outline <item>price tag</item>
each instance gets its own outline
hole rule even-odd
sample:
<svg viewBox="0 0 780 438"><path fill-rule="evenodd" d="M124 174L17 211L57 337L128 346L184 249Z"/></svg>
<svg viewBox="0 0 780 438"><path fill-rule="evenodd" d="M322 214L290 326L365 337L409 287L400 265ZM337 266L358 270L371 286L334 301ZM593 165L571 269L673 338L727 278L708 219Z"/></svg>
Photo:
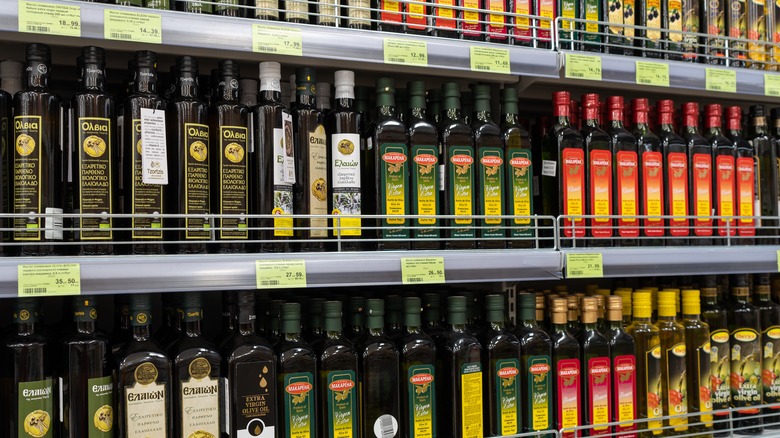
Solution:
<svg viewBox="0 0 780 438"><path fill-rule="evenodd" d="M76 263L69 263L67 264L26 264L18 265L18 297L25 297L61 296L66 295L81 295L81 281L80 264Z"/></svg>
<svg viewBox="0 0 780 438"><path fill-rule="evenodd" d="M268 289L298 287L305 288L307 284L305 260L256 260L256 284L258 289Z"/></svg>
<svg viewBox="0 0 780 438"><path fill-rule="evenodd" d="M108 9L104 9L104 38L108 40L116 40L158 44L162 44L162 20L161 15L150 13L141 13Z"/></svg>
<svg viewBox="0 0 780 438"><path fill-rule="evenodd" d="M602 61L600 56L583 55L579 54L566 53L565 64L565 77L569 78L601 81L602 77Z"/></svg>
<svg viewBox="0 0 780 438"><path fill-rule="evenodd" d="M566 268L566 278L603 278L603 259L601 253L567 253L565 262Z"/></svg>
<svg viewBox="0 0 780 438"><path fill-rule="evenodd" d="M444 257L409 257L407 258L401 258L401 262L402 284L440 284L445 282Z"/></svg>
<svg viewBox="0 0 780 438"><path fill-rule="evenodd" d="M410 65L419 66L428 66L428 54L426 42L411 40L384 38L384 64L391 64Z"/></svg>
<svg viewBox="0 0 780 438"><path fill-rule="evenodd" d="M167 163L166 122L164 110L143 108L141 111L141 136L142 158L142 182L145 184L168 185ZM133 127L135 130L135 120Z"/></svg>
<svg viewBox="0 0 780 438"><path fill-rule="evenodd" d="M477 72L485 72L505 74L511 74L509 49L470 46L470 53L471 70Z"/></svg>
<svg viewBox="0 0 780 438"><path fill-rule="evenodd" d="M772 74L765 74L764 76L765 96L780 97L780 75Z"/></svg>
<svg viewBox="0 0 780 438"><path fill-rule="evenodd" d="M18 1L18 31L22 32L77 37L81 37L81 29L80 6L74 6L23 1Z"/></svg>
<svg viewBox="0 0 780 438"><path fill-rule="evenodd" d="M723 69L707 68L706 71L706 79L705 88L709 91L717 91L735 93L737 92L737 86L736 71Z"/></svg>
<svg viewBox="0 0 780 438"><path fill-rule="evenodd" d="M664 63L652 62L636 61L636 83L642 85L647 85L669 87L670 85L669 65Z"/></svg>
<svg viewBox="0 0 780 438"><path fill-rule="evenodd" d="M253 39L253 52L294 56L303 56L302 47L302 37L300 29L289 27L271 26L259 24L254 24L252 37Z"/></svg>

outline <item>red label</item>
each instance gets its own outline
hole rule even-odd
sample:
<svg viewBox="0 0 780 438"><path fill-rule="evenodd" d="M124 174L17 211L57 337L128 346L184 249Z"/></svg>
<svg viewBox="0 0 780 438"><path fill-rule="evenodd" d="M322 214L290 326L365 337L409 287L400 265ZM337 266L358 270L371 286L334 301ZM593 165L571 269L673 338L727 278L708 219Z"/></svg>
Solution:
<svg viewBox="0 0 780 438"><path fill-rule="evenodd" d="M531 165L531 161L527 158L523 157L515 157L517 158L513 158L510 160L510 164L512 167L519 168L523 168L528 167Z"/></svg>
<svg viewBox="0 0 780 438"><path fill-rule="evenodd" d="M456 29L456 14L455 9L443 7L440 6L455 6L456 4L455 0L436 0L435 4L440 7L436 7L435 14L435 26L440 28L451 29Z"/></svg>
<svg viewBox="0 0 780 438"><path fill-rule="evenodd" d="M563 196L563 215L580 216L584 214L584 201L585 195L584 188L585 184L584 159L584 153L583 149L567 148L562 151L562 165L561 173L563 176L562 186ZM585 224L584 219L577 219L573 221L570 219L564 219L564 228L563 232L566 237L584 237L585 233ZM573 236L572 224L576 225Z"/></svg>
<svg viewBox="0 0 780 438"><path fill-rule="evenodd" d="M380 20L384 22L398 23L402 23L401 4L398 0L380 0L380 5L381 13Z"/></svg>
<svg viewBox="0 0 780 438"><path fill-rule="evenodd" d="M579 359L565 359L558 362L557 367L557 379L559 396L557 398L557 424L556 429L560 430L572 428L580 426L581 398L580 362ZM561 438L574 438L575 432L564 432Z"/></svg>
<svg viewBox="0 0 780 438"><path fill-rule="evenodd" d="M286 392L293 394L301 394L306 393L312 390L313 386L309 383L305 382L296 382L298 383L293 383L289 385L285 388Z"/></svg>
<svg viewBox="0 0 780 438"><path fill-rule="evenodd" d="M688 216L688 167L686 153L672 152L668 154L667 167L668 180L667 184L669 188L669 200L670 210L668 214L675 217ZM670 234L676 237L689 236L688 220L684 218L679 219L675 218L670 220Z"/></svg>
<svg viewBox="0 0 780 438"><path fill-rule="evenodd" d="M745 157L736 159L736 190L738 198L737 203L737 216L754 216L755 174L755 162L753 158ZM753 219L740 219L738 222L738 232L739 236L755 236L755 224Z"/></svg>
<svg viewBox="0 0 780 438"><path fill-rule="evenodd" d="M632 422L637 418L636 407L636 357L632 355L616 356L614 362L613 394L614 406L614 412L613 417L615 422ZM636 430L636 425L632 423L624 425L619 425L615 427L615 433L634 431ZM617 435L617 437L628 438L637 438L635 433Z"/></svg>
<svg viewBox="0 0 780 438"><path fill-rule="evenodd" d="M511 367L506 367L498 370L497 373L498 377L503 378L510 378L515 376L519 374L519 370L517 368Z"/></svg>
<svg viewBox="0 0 780 438"><path fill-rule="evenodd" d="M593 237L598 238L608 238L612 236L612 220L606 216L612 215L612 155L610 151L604 150L591 150L590 155L589 177L590 187L590 209L589 214L596 216L605 216L600 218L591 219L591 232Z"/></svg>
<svg viewBox="0 0 780 438"><path fill-rule="evenodd" d="M473 157L472 157L468 155L453 155L450 160L453 164L460 165L469 165L473 163Z"/></svg>
<svg viewBox="0 0 780 438"><path fill-rule="evenodd" d="M438 162L438 158L435 156L428 154L419 154L421 155L416 155L413 159L415 163L422 165L426 165L435 164Z"/></svg>
<svg viewBox="0 0 780 438"><path fill-rule="evenodd" d="M462 0L462 5L464 9L462 12L462 34L465 36L474 36L481 37L480 30L481 32L480 15L481 15L479 11L480 7L480 0Z"/></svg>
<svg viewBox="0 0 780 438"><path fill-rule="evenodd" d="M395 152L389 152L382 156L383 161L393 164L397 164L406 162L407 158L406 154Z"/></svg>
<svg viewBox="0 0 780 438"><path fill-rule="evenodd" d="M406 24L409 29L420 30L427 30L428 18L427 6L419 4L412 4L405 2L403 3L406 14Z"/></svg>
<svg viewBox="0 0 780 438"><path fill-rule="evenodd" d="M659 217L663 215L664 199L663 158L661 152L644 152L642 155L642 174L643 200L644 202L642 215L650 216L652 217L644 220L644 234L649 237L659 237L664 236L663 220ZM655 219L651 216L657 216L660 218Z"/></svg>
<svg viewBox="0 0 780 438"><path fill-rule="evenodd" d="M480 159L481 164L485 166L498 166L502 164L503 164L503 160L501 157L497 156L485 156Z"/></svg>
<svg viewBox="0 0 780 438"><path fill-rule="evenodd" d="M712 156L708 154L695 153L692 160L693 202L692 206L697 217L712 216ZM712 219L694 219L694 231L696 236L712 236Z"/></svg>
<svg viewBox="0 0 780 438"><path fill-rule="evenodd" d="M531 0L515 0L513 2L514 8L513 13L519 15L515 17L514 34L516 38L525 41L530 41L532 37L532 30L531 21L528 17L531 13Z"/></svg>
<svg viewBox="0 0 780 438"><path fill-rule="evenodd" d="M433 375L427 373L423 373L421 374L417 374L413 375L410 379L410 383L414 384L415 385L422 385L433 382L434 378Z"/></svg>
<svg viewBox="0 0 780 438"><path fill-rule="evenodd" d="M598 357L589 359L587 367L587 380L589 399L585 401L589 406L589 424L596 425L603 425L611 421L611 377L610 359L607 357ZM607 435L611 433L609 426L596 426L591 431L590 436Z"/></svg>
<svg viewBox="0 0 780 438"><path fill-rule="evenodd" d="M638 187L638 170L637 153L632 151L619 151L616 155L617 178L616 182L617 186L617 190L616 209L619 215L626 217L639 215L638 210L639 203L638 196L639 192ZM620 219L618 222L619 227L618 232L621 237L638 237L639 233L638 223L637 219Z"/></svg>
<svg viewBox="0 0 780 438"><path fill-rule="evenodd" d="M548 373L550 370L550 366L547 364L535 364L530 367L529 370L531 373L536 375Z"/></svg>
<svg viewBox="0 0 780 438"><path fill-rule="evenodd" d="M487 15L487 32L489 33L488 37L493 40L507 40L507 23L508 15L491 14L493 13ZM485 0L487 9L492 12L507 12L505 5L506 5L505 0Z"/></svg>
<svg viewBox="0 0 780 438"><path fill-rule="evenodd" d="M329 388L334 391L343 391L348 390L354 388L355 384L352 380L343 379L337 380L329 384Z"/></svg>
<svg viewBox="0 0 780 438"><path fill-rule="evenodd" d="M735 216L735 161L733 156L727 155L718 155L716 158L716 175L715 179L716 183L716 207L718 216ZM726 227L727 220L719 220L718 235L723 236L729 234L733 236L737 234L735 224L731 220L730 234Z"/></svg>

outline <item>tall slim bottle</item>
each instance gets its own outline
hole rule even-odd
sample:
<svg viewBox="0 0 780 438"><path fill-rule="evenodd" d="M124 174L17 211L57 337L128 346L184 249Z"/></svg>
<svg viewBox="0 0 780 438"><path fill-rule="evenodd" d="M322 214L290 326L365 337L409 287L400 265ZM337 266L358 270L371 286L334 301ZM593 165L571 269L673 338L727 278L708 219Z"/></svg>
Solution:
<svg viewBox="0 0 780 438"><path fill-rule="evenodd" d="M199 99L198 70L197 60L190 56L177 57L176 66L177 76L174 96L168 104L166 115L167 121L168 165L169 181L164 194L167 213L195 215L210 213L210 192L211 188L210 171L212 158L209 154L208 104ZM211 237L210 224L208 220L202 217L191 217L184 219L167 219L167 228L186 228L178 231L170 231L167 240L188 242L174 245L177 253L206 253L206 243Z"/></svg>
<svg viewBox="0 0 780 438"><path fill-rule="evenodd" d="M757 195L758 181L756 177L759 167L752 144L746 138L743 134L742 123L742 109L737 106L727 107L727 117L728 123L726 135L734 144L736 148L736 163L735 184L736 202L735 215L743 217L749 217L760 213L760 203ZM737 220L737 234L741 237L748 237L755 236L756 228L756 221L751 218ZM745 244L747 239L740 239L740 243Z"/></svg>
<svg viewBox="0 0 780 438"><path fill-rule="evenodd" d="M476 175L474 179L476 183L474 191L477 205L476 213L480 215L493 216L500 216L507 214L505 175L507 171L505 148L501 129L492 119L490 107L490 98L491 90L490 85L480 85L474 86L474 98L475 106L471 126L473 131L476 160ZM477 234L480 239L497 239L499 240L477 240L477 248L505 248L506 228L506 221L499 217L478 220L478 224L481 228Z"/></svg>
<svg viewBox="0 0 780 438"><path fill-rule="evenodd" d="M218 80L210 113L209 128L211 135L210 153L213 159L211 166L211 213L233 216L214 220L215 229L214 237L218 242L212 250L219 253L238 253L246 251L246 244L242 242L249 239L248 225L250 179L249 172L249 109L239 101L239 86L240 72L238 62L230 60L219 61Z"/></svg>
<svg viewBox="0 0 780 438"><path fill-rule="evenodd" d="M521 353L520 360L521 392L523 396L521 403L523 410L522 418L523 432L530 432L548 430L552 427L553 409L552 390L553 386L552 377L552 343L548 334L537 324L535 312L536 308L536 297L532 294L520 294L518 299L519 313L519 320L513 331L520 342Z"/></svg>
<svg viewBox="0 0 780 438"><path fill-rule="evenodd" d="M4 90L0 89L0 140L4 146L0 152L0 205L1 211L8 213L12 213L12 206L9 195L12 191L11 178L11 152L7 146L13 143L12 134L12 122L13 96ZM3 77L8 74L0 63L0 86L7 87L1 83L9 81ZM11 237L8 231L0 232L0 237L2 242L9 242ZM7 228L13 223L6 219L0 219L0 227ZM8 253L14 253L14 249L9 249ZM18 75L17 83L21 78L21 75ZM0 253L6 252L4 248Z"/></svg>
<svg viewBox="0 0 780 438"><path fill-rule="evenodd" d="M581 320L584 327L579 334L581 349L580 361L582 369L581 374L585 380L582 385L582 424L592 427L586 431L590 436L608 435L612 433L612 427L602 425L611 422L612 418L611 365L609 341L596 327L598 303L595 297L586 297L581 300L582 310Z"/></svg>
<svg viewBox="0 0 780 438"><path fill-rule="evenodd" d="M684 328L676 319L676 305L677 293L673 291L659 291L658 296L658 320L661 354L661 379L663 416L673 416L687 414L689 401L689 392L686 378L687 372L685 334ZM681 432L685 433L688 429L688 418L671 418L664 421L664 427L672 427L668 433Z"/></svg>
<svg viewBox="0 0 780 438"><path fill-rule="evenodd" d="M611 379L612 393L612 421L622 423L614 427L614 433L620 433L624 432L628 435L617 435L625 437L633 436L632 432L636 430L638 426L633 422L637 418L637 400L636 385L638 372L636 365L636 345L634 339L623 329L623 318L622 314L623 306L622 297L615 295L607 296L606 311L607 329L604 334L608 340L612 367Z"/></svg>
<svg viewBox="0 0 780 438"><path fill-rule="evenodd" d="M50 47L42 44L29 44L26 48L26 76L23 90L15 95L13 107L14 123L13 139L14 149L11 160L13 172L13 189L10 193L13 200L13 213L24 214L31 212L38 214L62 214L64 205L64 190L61 183L63 179L63 158L60 125L60 98L49 91L49 81L51 65ZM61 217L50 216L46 217L13 218L13 241L23 244L19 252L24 256L44 256L56 253L54 246L46 243L63 241L63 223Z"/></svg>
<svg viewBox="0 0 780 438"><path fill-rule="evenodd" d="M664 158L665 214L674 217L667 220L668 226L667 236L674 237L665 242L670 246L682 246L687 245L687 236L689 236L689 220L683 217L689 214L688 174L689 166L686 141L675 133L673 125L673 100L660 100L657 104L659 131Z"/></svg>
<svg viewBox="0 0 780 438"><path fill-rule="evenodd" d="M636 138L626 130L623 123L624 101L623 96L609 96L607 100L607 121L606 132L611 137L613 167L612 171L613 187L613 214L622 217L615 221L617 225L616 235L621 238L615 242L620 246L638 246L639 242L637 238L640 232L639 219L630 217L640 215L639 209L640 203L640 194L638 152L638 143Z"/></svg>
<svg viewBox="0 0 780 438"><path fill-rule="evenodd" d="M697 239L691 239L691 244L700 245L712 245L713 221L705 217L713 215L713 177L714 173L713 166L713 148L709 141L700 134L698 129L699 113L699 105L693 101L683 104L683 137L688 147L689 190L690 214L697 217L693 222L693 234Z"/></svg>
<svg viewBox="0 0 780 438"><path fill-rule="evenodd" d="M778 179L777 152L769 133L766 111L764 105L755 105L750 107L747 139L752 143L755 159L758 163L756 167L756 192L759 198L760 212L756 211L755 215L766 216L776 216L780 213L778 203ZM763 236L774 236L778 234L778 229L769 229L765 227L777 227L777 220L761 219L759 225L759 234ZM774 239L769 239L759 242L763 244L774 244Z"/></svg>
<svg viewBox="0 0 780 438"><path fill-rule="evenodd" d="M780 305L771 300L770 274L761 274L754 277L753 296L753 305L759 309L761 325L762 369L762 380L763 393L762 404L777 404L780 400ZM780 416L777 408L764 408L762 414L767 415L763 419L766 429L780 429Z"/></svg>
<svg viewBox="0 0 780 438"><path fill-rule="evenodd" d="M648 290L636 290L633 295L633 321L626 331L634 339L636 351L637 375L636 383L637 397L637 419L648 420L639 424L639 429L646 429L652 432L642 434L643 437L648 438L662 435L662 421L653 419L663 416L661 386L662 382L661 367L661 358L659 330L652 322L652 293Z"/></svg>
<svg viewBox="0 0 780 438"><path fill-rule="evenodd" d="M403 429L399 436L409 438L436 437L438 432L438 419L436 415L437 402L436 397L436 347L434 342L422 329L421 310L423 306L419 297L406 297L403 302L404 310L404 330L400 335L398 344L400 356L401 383L401 425Z"/></svg>
<svg viewBox="0 0 780 438"><path fill-rule="evenodd" d="M302 437L316 437L317 417L317 390L315 386L317 373L317 356L309 344L300 337L301 324L301 303L284 303L281 310L282 330L283 336L277 348L279 369L278 374L278 404L281 408L282 417L279 422L280 430L280 436L285 438Z"/></svg>
<svg viewBox="0 0 780 438"><path fill-rule="evenodd" d="M422 295L423 313L423 331L435 341L438 341L446 332L446 330L442 323L441 313L440 309L442 300L439 293L426 293Z"/></svg>
<svg viewBox="0 0 780 438"><path fill-rule="evenodd" d="M506 152L506 190L507 206L506 213L516 217L510 221L510 226L507 245L511 248L531 248L535 246L531 238L535 237L536 233L531 217L534 211L533 202L534 189L533 184L533 160L532 155L530 133L521 123L519 119L518 96L517 88L507 87L502 90L501 97L501 125Z"/></svg>
<svg viewBox="0 0 780 438"><path fill-rule="evenodd" d="M660 218L664 213L665 180L664 175L664 159L662 146L660 138L649 129L649 113L650 109L648 100L644 98L632 100L632 111L634 123L633 133L638 145L639 153L638 161L640 166L639 201L641 215L650 217L642 220L641 235L645 238L640 241L642 246L662 246L664 242L661 238L665 235L664 224L664 219Z"/></svg>
<svg viewBox="0 0 780 438"><path fill-rule="evenodd" d="M691 427L691 431L701 433L710 436L713 426L711 387L711 371L712 367L711 338L709 325L700 318L700 290L682 290L682 323L684 327L687 350L686 360L688 396L688 413L697 414L691 418L693 423L703 423Z"/></svg>
<svg viewBox="0 0 780 438"><path fill-rule="evenodd" d="M713 411L729 409L731 403L730 382L730 351L727 313L725 309L718 304L717 297L716 276L705 276L702 281L701 296L701 318L710 327L711 363L711 375L710 394ZM717 432L729 428L728 413L714 414L714 436L726 436L725 432Z"/></svg>
<svg viewBox="0 0 780 438"><path fill-rule="evenodd" d="M611 137L600 128L598 120L600 103L598 94L583 94L582 99L582 106L583 127L581 131L585 145L587 157L587 171L586 184L589 201L587 205L587 215L598 216L587 220L588 226L587 236L592 238L589 242L589 246L611 246L611 238L613 234L613 219L606 217L597 217L611 215L613 211L613 183L612 179L613 167L612 146Z"/></svg>
<svg viewBox="0 0 780 438"><path fill-rule="evenodd" d="M578 341L569 331L567 327L567 300L563 298L554 298L552 302L551 321L552 325L551 336L553 360L553 368L555 372L555 379L558 389L555 397L556 401L555 408L555 425L552 429L561 430L577 427L582 424L582 405L580 351L580 346ZM562 433L562 438L573 438L576 434L572 431Z"/></svg>
<svg viewBox="0 0 780 438"><path fill-rule="evenodd" d="M737 150L733 142L724 136L721 129L722 123L722 107L718 104L706 105L705 122L706 136L712 147L714 169L713 174L713 193L714 211L716 216L735 216L737 210L735 190L736 157ZM715 221L718 236L737 236L737 226L736 221L721 219ZM720 240L715 242L720 244L724 242Z"/></svg>

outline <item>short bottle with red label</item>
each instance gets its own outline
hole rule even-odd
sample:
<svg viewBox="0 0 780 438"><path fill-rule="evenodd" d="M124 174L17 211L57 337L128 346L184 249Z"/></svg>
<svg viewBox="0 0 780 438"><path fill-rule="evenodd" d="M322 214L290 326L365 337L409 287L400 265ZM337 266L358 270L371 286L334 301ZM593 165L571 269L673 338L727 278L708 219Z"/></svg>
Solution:
<svg viewBox="0 0 780 438"><path fill-rule="evenodd" d="M674 105L672 100L662 100L657 102L657 113L659 128L658 133L662 146L664 158L665 215L672 216L668 221L667 236L672 237L665 242L668 246L684 246L688 245L689 227L689 221L686 217L689 213L688 174L689 168L687 148L685 140L675 133L673 122Z"/></svg>
<svg viewBox="0 0 780 438"><path fill-rule="evenodd" d="M683 127L683 136L687 144L689 163L689 211L691 215L696 217L693 221L693 237L690 244L699 245L712 245L713 223L711 217L713 213L713 151L710 142L700 134L698 129L699 107L697 103L689 102L683 105L684 122Z"/></svg>
<svg viewBox="0 0 780 438"><path fill-rule="evenodd" d="M610 96L607 100L607 117L606 132L611 136L613 159L613 214L620 217L615 221L617 226L615 234L620 238L614 242L619 246L637 246L639 234L639 220L636 216L641 215L639 197L640 192L639 177L640 168L638 160L638 143L636 138L625 129L623 119L625 106L623 96Z"/></svg>
<svg viewBox="0 0 780 438"><path fill-rule="evenodd" d="M586 297L581 300L583 330L580 334L581 354L581 363L583 380L582 385L582 417L583 425L592 426L586 430L588 436L612 435L612 427L606 424L612 421L613 399L611 376L612 372L612 365L609 341L596 327L597 317L597 301L595 297Z"/></svg>
<svg viewBox="0 0 780 438"><path fill-rule="evenodd" d="M620 422L614 428L617 437L628 438L636 438L637 425L633 422L637 417L637 407L636 384L637 379L636 356L636 346L633 338L624 330L622 320L623 300L619 295L607 296L607 329L605 335L609 341L610 355L612 366L611 382L612 386L612 422Z"/></svg>
<svg viewBox="0 0 780 438"><path fill-rule="evenodd" d="M737 234L740 238L737 243L744 244L754 243L750 237L755 236L757 221L750 217L760 214L760 206L756 195L757 173L758 163L755 156L753 146L746 138L742 126L742 109L736 105L726 108L727 116L727 128L725 132L726 137L733 142L736 149L735 168L735 215L740 217L736 222Z"/></svg>
<svg viewBox="0 0 780 438"><path fill-rule="evenodd" d="M553 347L553 368L555 372L555 381L558 388L555 407L555 430L563 430L562 438L574 438L575 432L571 429L582 425L582 400L581 387L582 381L580 359L580 344L567 329L567 323L568 303L566 298L553 298L551 306L551 320L552 326L550 334Z"/></svg>
<svg viewBox="0 0 780 438"><path fill-rule="evenodd" d="M713 208L716 216L736 216L737 194L735 190L736 158L736 148L733 142L723 135L722 128L722 107L719 103L705 106L705 135L712 146L713 156ZM735 220L721 219L715 219L716 236L737 236L737 224ZM713 244L726 244L724 239L714 239Z"/></svg>
<svg viewBox="0 0 780 438"><path fill-rule="evenodd" d="M661 246L665 243L662 239L665 233L663 215L665 190L663 149L659 137L651 131L649 123L650 108L648 100L644 98L632 100L633 134L638 146L639 182L639 214L648 217L641 220L640 234L642 238L640 242L642 246Z"/></svg>
<svg viewBox="0 0 780 438"><path fill-rule="evenodd" d="M586 148L587 170L586 182L588 203L587 204L587 215L594 216L587 220L588 227L587 236L589 237L588 246L611 246L611 238L613 234L613 220L609 217L613 212L613 165L612 142L610 136L599 127L599 94L588 93L582 96L582 112L583 126L581 131Z"/></svg>

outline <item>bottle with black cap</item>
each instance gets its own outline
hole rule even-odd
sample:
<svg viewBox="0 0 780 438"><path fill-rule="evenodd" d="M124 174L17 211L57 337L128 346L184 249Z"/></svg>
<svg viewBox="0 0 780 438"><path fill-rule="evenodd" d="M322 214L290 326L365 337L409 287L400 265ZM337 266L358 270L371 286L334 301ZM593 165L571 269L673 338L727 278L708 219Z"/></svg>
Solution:
<svg viewBox="0 0 780 438"><path fill-rule="evenodd" d="M166 211L172 214L201 215L210 213L210 192L211 188L210 175L211 161L209 144L210 140L208 121L208 104L198 98L199 85L197 59L190 56L180 56L176 62L176 82L174 95L168 106L166 117L167 121L167 145L168 174L169 183L165 187ZM181 228L181 230L169 231L166 240L188 242L173 245L176 252L184 254L206 253L206 242L211 238L210 224L208 219L201 217L189 217L185 219L168 219L166 228Z"/></svg>
<svg viewBox="0 0 780 438"><path fill-rule="evenodd" d="M759 183L756 179L756 172L758 168L754 155L755 151L745 135L742 125L742 109L738 106L731 106L726 108L727 128L724 135L734 143L736 149L735 170L735 206L734 213L738 216L750 217L760 213L760 206L757 189ZM738 220L736 224L738 228L737 235L744 238L737 240L741 245L753 243L749 237L755 236L756 221L751 218ZM727 279L728 275L723 277Z"/></svg>
<svg viewBox="0 0 780 438"><path fill-rule="evenodd" d="M519 119L518 94L516 87L506 87L501 92L501 112L500 123L503 139L506 149L506 183L507 203L506 214L515 215L515 219L511 220L507 246L511 248L534 248L534 242L530 239L535 236L535 231L530 217L533 213L533 180L532 157L530 133L521 123Z"/></svg>
<svg viewBox="0 0 780 438"><path fill-rule="evenodd" d="M221 425L220 403L222 399L224 388L219 384L221 361L221 357L214 345L202 335L203 306L200 292L187 292L182 296L183 324L182 334L168 349L173 365L173 393L178 395L174 399L173 413L174 435L188 437L200 431L208 433L215 437L219 436Z"/></svg>
<svg viewBox="0 0 780 438"><path fill-rule="evenodd" d="M747 138L752 144L755 158L758 163L756 176L757 186L756 194L759 196L760 211L756 211L754 215L767 216L779 216L778 206L778 184L777 151L769 133L766 111L764 105L754 105L749 108L748 133ZM778 234L778 229L767 229L778 225L776 220L761 219L758 225L758 233L763 236L774 236ZM775 239L762 239L761 244L775 244Z"/></svg>
<svg viewBox="0 0 780 438"><path fill-rule="evenodd" d="M520 361L520 377L523 409L522 420L523 432L531 432L551 429L553 408L552 397L552 343L548 334L537 324L536 315L536 298L535 294L524 293L519 295L518 305L519 309L518 322L512 333L519 339L521 352Z"/></svg>
<svg viewBox="0 0 780 438"><path fill-rule="evenodd" d="M61 367L61 401L63 414L60 434L61 438L79 438L87 436L112 437L114 430L113 413L110 407L114 404L113 382L110 358L111 354L108 337L97 329L97 302L94 296L78 296L72 298L72 311L73 331L62 340Z"/></svg>
<svg viewBox="0 0 780 438"><path fill-rule="evenodd" d="M116 354L115 379L115 390L118 395L116 422L118 426L118 437L123 438L153 434L162 438L173 437L172 400L175 396L171 391L171 362L162 348L152 339L150 330L152 321L152 306L150 294L137 294L130 297L130 320L133 334L131 340Z"/></svg>
<svg viewBox="0 0 780 438"><path fill-rule="evenodd" d="M438 342L439 339L446 334L446 329L443 327L441 313L441 294L432 292L430 293L425 293L422 295L423 315L423 331L435 341Z"/></svg>
<svg viewBox="0 0 780 438"><path fill-rule="evenodd" d="M417 297L407 297L403 299L404 328L400 336L398 345L400 354L401 368L401 410L403 419L401 423L402 430L399 436L410 438L420 436L437 436L438 428L435 411L436 407L436 347L434 342L422 329L421 311L422 307L421 299Z"/></svg>
<svg viewBox="0 0 780 438"><path fill-rule="evenodd" d="M60 98L49 91L49 83L51 64L51 54L48 46L41 44L29 44L26 49L27 63L23 90L14 96L13 114L14 118L13 149L10 168L14 170L14 183L9 195L15 200L13 214L62 214L64 206L63 161L60 125ZM18 217L13 219L13 241L23 244L20 249L22 256L42 256L55 254L55 247L46 243L64 240L62 217L48 216L44 217Z"/></svg>
<svg viewBox="0 0 780 438"><path fill-rule="evenodd" d="M288 437L299 436L315 436L317 424L317 390L315 386L317 375L317 357L310 345L301 336L301 303L290 302L282 304L281 311L281 327L282 337L276 349L278 356L279 395L278 402L282 409L281 413L283 420L279 422L280 430L280 436Z"/></svg>
<svg viewBox="0 0 780 438"><path fill-rule="evenodd" d="M780 305L771 300L771 287L770 274L754 274L752 304L759 309L761 325L762 371L763 395L762 404L776 404L780 401L780 363L778 359L780 352ZM780 413L777 409L765 408L762 413L766 415L763 420L766 429L780 429Z"/></svg>
<svg viewBox="0 0 780 438"><path fill-rule="evenodd" d="M324 116L316 107L315 86L316 80L314 67L301 67L296 70L296 95L297 103L293 114L296 149L294 153L296 161L295 174L294 208L296 214L309 215L328 215L327 202L330 191L330 184L328 180L327 139L324 124ZM302 252L324 251L324 241L328 236L328 222L326 218L296 219L296 238L301 240L299 247Z"/></svg>
<svg viewBox="0 0 780 438"><path fill-rule="evenodd" d="M81 68L79 72L80 91L73 97L71 105L73 113L72 139L74 143L71 148L73 203L74 212L94 215L90 217L79 217L75 219L75 240L82 242L78 252L83 255L106 255L114 253L114 247L109 242L114 240L115 219L106 215L117 213L120 209L115 204L118 197L118 182L119 158L116 140L116 106L113 97L105 92L106 77L105 72L105 52L101 47L89 46L81 50Z"/></svg>
<svg viewBox="0 0 780 438"><path fill-rule="evenodd" d="M245 241L249 239L248 223L250 178L249 173L249 109L239 101L239 84L240 72L238 62L230 60L224 60L219 63L217 83L210 115L211 148L209 152L213 159L211 167L211 211L217 214L232 216L215 219L215 238L218 242L212 250L221 253L237 253L246 251Z"/></svg>

